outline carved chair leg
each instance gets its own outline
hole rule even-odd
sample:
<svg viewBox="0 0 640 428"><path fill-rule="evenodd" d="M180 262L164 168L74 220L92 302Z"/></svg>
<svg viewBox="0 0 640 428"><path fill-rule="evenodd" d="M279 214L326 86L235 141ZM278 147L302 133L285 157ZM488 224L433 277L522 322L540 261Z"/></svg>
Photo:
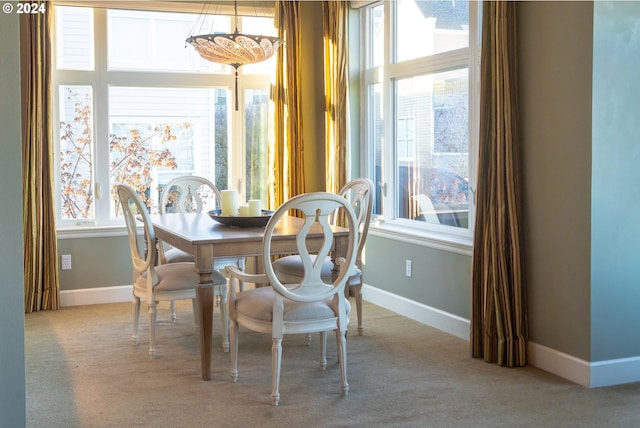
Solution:
<svg viewBox="0 0 640 428"><path fill-rule="evenodd" d="M131 339L134 343L138 344L139 334L138 336L139 320L140 308L141 302L139 297L134 296L133 301L133 327Z"/></svg>
<svg viewBox="0 0 640 428"><path fill-rule="evenodd" d="M233 382L237 382L238 376L237 359L238 361L238 343L239 335L238 333L239 327L237 322L232 320L230 323L230 356L231 362L230 375Z"/></svg>
<svg viewBox="0 0 640 428"><path fill-rule="evenodd" d="M327 333L326 331L322 331L321 333L320 331L320 352L321 350L320 366L322 370L325 370L327 366L326 350L327 342Z"/></svg>
<svg viewBox="0 0 640 428"><path fill-rule="evenodd" d="M176 311L176 303L175 301L171 301L170 304L170 314L171 320L174 324L175 323L177 318Z"/></svg>
<svg viewBox="0 0 640 428"><path fill-rule="evenodd" d="M272 390L271 397L273 406L278 406L280 397L279 388L281 366L282 350L282 338L273 338L272 349Z"/></svg>
<svg viewBox="0 0 640 428"><path fill-rule="evenodd" d="M362 283L359 284L353 287L355 296L356 307L357 313L357 319L358 325L357 327L358 335L362 335L363 331L362 303L363 299L362 292Z"/></svg>
<svg viewBox="0 0 640 428"><path fill-rule="evenodd" d="M229 342L229 321L227 307L227 290L226 285L220 285L219 288L220 305L220 309L222 324L223 342L222 346L224 352L229 352L230 345Z"/></svg>
<svg viewBox="0 0 640 428"><path fill-rule="evenodd" d="M148 304L149 326L149 355L150 359L155 359L156 354L155 339L155 328L157 316L157 302L154 301Z"/></svg>
<svg viewBox="0 0 640 428"><path fill-rule="evenodd" d="M344 396L348 395L349 387L347 380L347 355L346 332L342 331L336 330L336 337L339 361L341 373L342 392Z"/></svg>

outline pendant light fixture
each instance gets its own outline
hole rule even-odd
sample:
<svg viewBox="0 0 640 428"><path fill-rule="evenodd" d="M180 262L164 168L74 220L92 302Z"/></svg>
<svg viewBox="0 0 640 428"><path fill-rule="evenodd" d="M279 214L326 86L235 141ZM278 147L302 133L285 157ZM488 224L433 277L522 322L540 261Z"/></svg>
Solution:
<svg viewBox="0 0 640 428"><path fill-rule="evenodd" d="M231 33L216 33L196 35L190 35L186 40L202 58L208 61L233 66L235 71L235 100L236 110L238 110L238 68L243 65L252 64L264 61L272 57L283 42L280 38L268 36L243 34L238 32L238 14L237 1L234 2L235 31ZM204 12L200 18L204 19Z"/></svg>

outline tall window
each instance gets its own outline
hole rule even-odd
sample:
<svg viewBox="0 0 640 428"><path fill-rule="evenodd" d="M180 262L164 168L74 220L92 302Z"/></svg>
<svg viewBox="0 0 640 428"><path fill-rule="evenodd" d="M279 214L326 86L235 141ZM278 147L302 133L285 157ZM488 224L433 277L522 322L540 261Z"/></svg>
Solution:
<svg viewBox="0 0 640 428"><path fill-rule="evenodd" d="M478 73L478 1L439 1L397 0L368 5L362 8L364 58L363 62L364 145L366 172L376 185L376 204L373 212L386 223L470 236L473 214L472 193L477 129Z"/></svg>
<svg viewBox="0 0 640 428"><path fill-rule="evenodd" d="M124 10L121 2L118 9L55 6L55 37L54 92L59 156L56 181L58 224L63 226L106 225L119 222L119 210L114 185L124 183L135 188L153 212L157 212L159 196L167 182L179 175L200 175L208 178L221 189L234 188L246 199L267 199L267 183L266 157L269 117L269 87L275 67L275 58L260 64L240 68L238 80L239 111L235 110L234 71L231 67L204 61L185 42L197 17L194 13ZM255 34L276 35L272 17L240 17L238 25L240 31ZM229 32L236 23L231 15L209 16L214 31Z"/></svg>

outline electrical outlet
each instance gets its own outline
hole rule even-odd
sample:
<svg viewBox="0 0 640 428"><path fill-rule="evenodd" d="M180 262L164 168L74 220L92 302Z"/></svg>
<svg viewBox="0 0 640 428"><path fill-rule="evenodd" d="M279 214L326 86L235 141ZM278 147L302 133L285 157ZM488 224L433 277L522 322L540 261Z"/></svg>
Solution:
<svg viewBox="0 0 640 428"><path fill-rule="evenodd" d="M405 273L406 277L412 277L412 260L406 260L405 263Z"/></svg>
<svg viewBox="0 0 640 428"><path fill-rule="evenodd" d="M72 268L71 259L71 255L69 254L65 254L61 256L61 264L62 270L71 270Z"/></svg>

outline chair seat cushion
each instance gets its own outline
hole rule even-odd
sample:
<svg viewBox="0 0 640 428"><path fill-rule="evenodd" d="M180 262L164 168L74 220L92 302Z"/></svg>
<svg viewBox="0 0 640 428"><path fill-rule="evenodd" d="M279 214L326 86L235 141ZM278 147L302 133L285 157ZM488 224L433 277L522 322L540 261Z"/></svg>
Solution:
<svg viewBox="0 0 640 428"><path fill-rule="evenodd" d="M303 266L300 256L296 255L289 255L281 258L272 263L273 268L276 275L282 283L299 283L303 275ZM321 276L323 281L327 283L332 283L332 277L333 263L330 257L327 257L323 263L321 270ZM354 265L348 281L348 285L355 285L359 284L361 274L361 270ZM315 261L316 257L315 255L311 255L311 259Z"/></svg>
<svg viewBox="0 0 640 428"><path fill-rule="evenodd" d="M195 290L196 275L194 263L173 263L169 264L156 266L155 270L159 281L153 289L157 291L174 291L187 290L191 287ZM137 289L142 291L146 290L146 275L140 275L136 280L134 285ZM215 270L212 275L213 284L217 285L226 284L226 278Z"/></svg>
<svg viewBox="0 0 640 428"><path fill-rule="evenodd" d="M164 252L166 263L173 263L190 262L194 262L194 256L184 251L177 248L170 248Z"/></svg>
<svg viewBox="0 0 640 428"><path fill-rule="evenodd" d="M270 286L248 290L237 294L235 302L235 307L237 312L253 319L269 322L272 322L272 317L274 297L275 292ZM309 303L297 302L285 299L284 321L301 321L311 319L336 318L337 310L332 298L324 301ZM347 314L350 312L350 303L345 299Z"/></svg>

